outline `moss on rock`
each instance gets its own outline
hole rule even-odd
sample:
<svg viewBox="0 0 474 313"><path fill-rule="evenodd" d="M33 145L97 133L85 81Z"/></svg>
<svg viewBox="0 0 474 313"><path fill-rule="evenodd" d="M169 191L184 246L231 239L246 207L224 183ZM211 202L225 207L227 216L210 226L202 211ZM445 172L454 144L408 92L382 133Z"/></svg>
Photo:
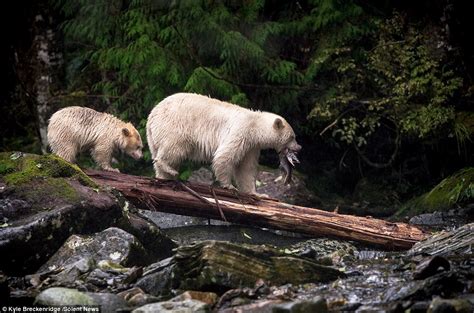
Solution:
<svg viewBox="0 0 474 313"><path fill-rule="evenodd" d="M31 203L34 209L48 209L48 203L52 205L59 202L73 204L81 199L76 189L71 185L71 181L76 180L81 184L88 187L97 188L98 186L78 167L65 161L57 156L51 154L45 155L24 154L20 152L4 152L0 154L0 177L8 186L15 189L18 196ZM35 207L39 203L43 203L42 207Z"/></svg>
<svg viewBox="0 0 474 313"><path fill-rule="evenodd" d="M97 188L97 185L76 165L70 163L53 154L44 155L24 154L20 152L2 152L0 155L0 175L2 175L5 182L10 185L17 186L30 182L34 179L41 178L72 178L76 179L82 184L90 187Z"/></svg>
<svg viewBox="0 0 474 313"><path fill-rule="evenodd" d="M411 217L417 214L448 210L452 208L456 205L462 205L472 201L474 197L474 167L468 167L470 168L465 168L446 178L437 185L430 191L418 197L407 202L396 214L397 217L407 216Z"/></svg>

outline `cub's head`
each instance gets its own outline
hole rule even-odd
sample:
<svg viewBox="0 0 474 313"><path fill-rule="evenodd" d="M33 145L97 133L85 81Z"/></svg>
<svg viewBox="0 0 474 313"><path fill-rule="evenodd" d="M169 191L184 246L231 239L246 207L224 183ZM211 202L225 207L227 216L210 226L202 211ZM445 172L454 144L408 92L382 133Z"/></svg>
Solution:
<svg viewBox="0 0 474 313"><path fill-rule="evenodd" d="M276 116L273 121L274 145L274 149L280 154L285 154L289 152L299 152L302 147L296 142L295 138L295 134L292 128L287 121L280 117Z"/></svg>
<svg viewBox="0 0 474 313"><path fill-rule="evenodd" d="M142 153L143 145L140 134L138 132L135 128L131 123L127 123L121 130L120 138L119 143L120 149L127 154L137 160L142 157Z"/></svg>

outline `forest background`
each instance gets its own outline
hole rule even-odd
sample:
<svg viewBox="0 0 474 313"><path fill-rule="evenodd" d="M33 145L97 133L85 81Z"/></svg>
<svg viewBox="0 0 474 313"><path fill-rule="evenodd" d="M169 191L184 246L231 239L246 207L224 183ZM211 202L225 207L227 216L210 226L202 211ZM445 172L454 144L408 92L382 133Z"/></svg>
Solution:
<svg viewBox="0 0 474 313"><path fill-rule="evenodd" d="M411 1L331 0L284 1L244 0L202 0L174 1L140 0L23 0L8 4L2 11L2 42L0 72L3 77L0 92L0 151L46 152L45 129L49 116L61 107L73 105L87 106L116 115L135 124L144 138L146 119L152 108L166 96L182 91L199 93L253 109L270 111L284 116L293 127L302 146L300 171L305 173L308 188L322 199L365 201L388 207L395 207L428 190L448 176L467 168L472 178L456 194L456 202L471 201L474 196L472 177L474 116L472 108L474 55L471 45L474 23L466 1L456 0ZM120 166L132 173L152 175L151 157L148 151L141 163L120 157ZM261 164L276 168L278 162L275 153L263 153ZM180 171L184 180L196 166L188 163Z"/></svg>

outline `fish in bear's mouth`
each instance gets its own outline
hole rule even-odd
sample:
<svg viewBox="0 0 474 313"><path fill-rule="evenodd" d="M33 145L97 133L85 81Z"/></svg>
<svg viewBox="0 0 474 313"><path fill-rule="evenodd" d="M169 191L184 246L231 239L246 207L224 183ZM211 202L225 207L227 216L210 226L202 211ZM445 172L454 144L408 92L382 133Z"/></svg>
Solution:
<svg viewBox="0 0 474 313"><path fill-rule="evenodd" d="M284 184L287 184L291 182L292 176L293 167L295 167L295 164L300 162L297 157L297 151L294 151L287 148L284 148L279 154L280 165L279 166L285 176L284 177Z"/></svg>

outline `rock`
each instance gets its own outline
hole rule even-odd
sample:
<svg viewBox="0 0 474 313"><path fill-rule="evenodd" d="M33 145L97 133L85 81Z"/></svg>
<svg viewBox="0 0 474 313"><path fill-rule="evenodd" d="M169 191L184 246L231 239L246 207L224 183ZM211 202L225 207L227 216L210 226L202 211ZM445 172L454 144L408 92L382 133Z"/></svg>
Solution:
<svg viewBox="0 0 474 313"><path fill-rule="evenodd" d="M103 260L107 260L117 264L125 266L142 265L148 258L147 254L140 242L132 235L118 228L112 227L93 235L87 236L71 235L64 244L39 270L40 272L50 270L68 265L73 264L82 259L91 259L96 263Z"/></svg>
<svg viewBox="0 0 474 313"><path fill-rule="evenodd" d="M109 293L89 293L83 292L73 289L58 287L53 287L43 291L36 297L35 302L36 305L51 306L71 306L75 305L84 306L93 306L100 307L101 312L110 313L127 308L127 303L117 295Z"/></svg>
<svg viewBox="0 0 474 313"><path fill-rule="evenodd" d="M474 167L469 167L461 170L443 180L430 191L418 197L407 202L395 215L399 217L411 217L415 215L437 211L447 211L454 207L462 207L466 204L472 203L472 194L470 191L474 182Z"/></svg>
<svg viewBox="0 0 474 313"><path fill-rule="evenodd" d="M64 288L58 287L54 287L45 290L40 293L35 300L35 304L47 306L77 305L97 306L98 304L92 297L84 293L74 289Z"/></svg>
<svg viewBox="0 0 474 313"><path fill-rule="evenodd" d="M455 313L470 313L474 311L474 307L468 300L462 299L444 299L437 297L430 303L427 313L450 313L452 312Z"/></svg>
<svg viewBox="0 0 474 313"><path fill-rule="evenodd" d="M424 279L431 276L435 275L441 267L445 271L450 271L450 265L449 261L445 258L440 256L435 256L425 260L419 264L415 270L414 275L414 279Z"/></svg>
<svg viewBox="0 0 474 313"><path fill-rule="evenodd" d="M77 288L85 288L89 290L98 291L107 288L114 290L119 289L137 280L142 274L142 267L129 268L124 266L140 265L149 258L146 252L134 236L118 228L109 228L99 233L88 236L71 236L59 250L34 275L38 285L43 287L42 281L46 281L49 286L63 286Z"/></svg>
<svg viewBox="0 0 474 313"><path fill-rule="evenodd" d="M209 306L205 303L200 301L188 299L187 300L175 302L171 301L161 302L154 303L145 305L136 309L131 312L133 313L194 313L205 313L210 312Z"/></svg>
<svg viewBox="0 0 474 313"><path fill-rule="evenodd" d="M163 259L167 258L173 255L173 249L177 247L177 244L171 239L159 228L153 223L148 221L136 214L126 211L116 226L135 236L143 246L147 252L149 260L143 260L147 263L151 263ZM129 203L124 201L123 207L130 207Z"/></svg>
<svg viewBox="0 0 474 313"><path fill-rule="evenodd" d="M135 286L154 296L160 296L164 294L169 295L171 286L171 279L173 267L172 264L172 258L168 258L153 264L145 268L143 275L143 277L138 280Z"/></svg>
<svg viewBox="0 0 474 313"><path fill-rule="evenodd" d="M205 241L192 245L179 247L173 259L172 287L183 290L220 290L224 291L238 287L254 287L256 280L261 279L275 285L282 285L287 283L298 284L309 282L328 282L346 276L337 270L305 259L285 255L276 249L267 246L239 245L227 242L211 241Z"/></svg>
<svg viewBox="0 0 474 313"><path fill-rule="evenodd" d="M465 278L463 273L458 273L450 271L451 272L442 272L421 281L416 281L408 282L407 284L393 287L385 292L384 301L391 302L391 301L422 300L429 299L433 296L444 296L448 297L462 292L465 287Z"/></svg>
<svg viewBox="0 0 474 313"><path fill-rule="evenodd" d="M113 313L125 311L130 311L127 302L122 298L115 294L111 293L91 293L89 292L85 294L89 296L99 305L101 313Z"/></svg>
<svg viewBox="0 0 474 313"><path fill-rule="evenodd" d="M24 274L33 272L51 256L71 234L83 234L96 232L108 227L118 220L122 215L122 210L112 193L100 189L76 166L68 163L52 154L44 156L6 153L0 153L0 182L3 186L0 195L0 216L6 221L0 231L0 255L8 255L8 258L0 258L0 266L7 274L20 276Z"/></svg>
<svg viewBox="0 0 474 313"><path fill-rule="evenodd" d="M117 294L119 296L123 298L127 302L130 307L139 307L149 303L159 302L159 298L153 296L145 293L143 290L137 287L133 287L133 288L123 291Z"/></svg>
<svg viewBox="0 0 474 313"><path fill-rule="evenodd" d="M218 299L218 295L216 293L210 292L188 291L185 292L173 298L171 301L180 301L192 299L193 300L197 300L205 303L212 307L216 304Z"/></svg>
<svg viewBox="0 0 474 313"><path fill-rule="evenodd" d="M416 243L407 253L408 256L425 255L437 255L444 256L465 255L472 254L473 250L474 234L474 223L470 223L452 231L445 231L435 235L421 242Z"/></svg>
<svg viewBox="0 0 474 313"><path fill-rule="evenodd" d="M343 263L343 260L355 260L356 247L348 242L341 241L324 238L317 239L310 239L290 246L284 249L285 253L307 258L314 259L317 263L330 265Z"/></svg>
<svg viewBox="0 0 474 313"><path fill-rule="evenodd" d="M243 287L252 287L260 279L275 285L282 285L287 283L300 284L311 282L329 282L341 277L345 277L345 274L333 268L321 265L309 260L293 256L289 256L277 249L268 246L244 245L239 245L227 242L215 241L205 241L190 245L177 248L175 256L166 262L162 262L155 264L153 269L145 269L143 277L135 284L146 292L156 296L161 296L170 289L206 291L210 291L223 293L228 290Z"/></svg>
<svg viewBox="0 0 474 313"><path fill-rule="evenodd" d="M315 312L322 313L328 312L328 307L325 299L319 296L317 296L310 300L302 300L286 303L280 304L273 307L272 312L275 313L311 313Z"/></svg>
<svg viewBox="0 0 474 313"><path fill-rule="evenodd" d="M448 211L436 211L432 213L425 213L414 216L409 219L409 223L416 225L429 227L431 229L452 229L460 227L468 222L474 221L474 204L470 204L465 208L458 208L452 209Z"/></svg>

